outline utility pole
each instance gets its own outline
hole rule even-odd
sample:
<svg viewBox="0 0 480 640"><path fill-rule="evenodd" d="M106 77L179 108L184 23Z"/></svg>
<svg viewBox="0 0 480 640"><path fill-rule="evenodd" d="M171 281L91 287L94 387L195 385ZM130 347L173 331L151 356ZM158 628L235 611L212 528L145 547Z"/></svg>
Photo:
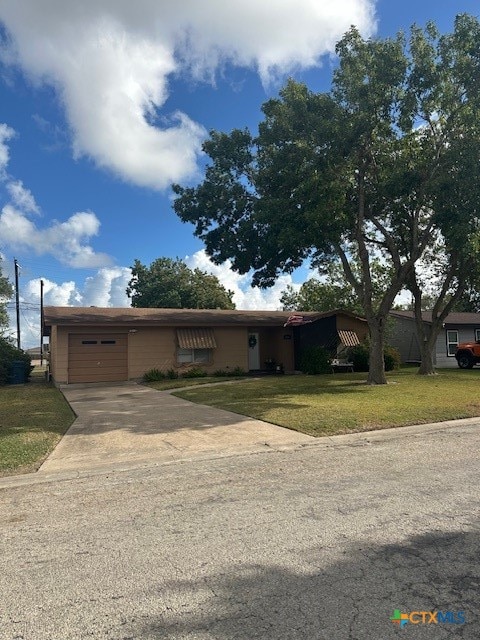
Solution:
<svg viewBox="0 0 480 640"><path fill-rule="evenodd" d="M16 309L17 336L17 348L19 349L21 348L20 331L20 317L19 294L19 267L17 259L15 257L14 261L15 273L15 287Z"/></svg>
<svg viewBox="0 0 480 640"><path fill-rule="evenodd" d="M44 283L42 279L40 281L40 361L41 359L40 365L43 366L43 332L44 318L43 299L43 295Z"/></svg>

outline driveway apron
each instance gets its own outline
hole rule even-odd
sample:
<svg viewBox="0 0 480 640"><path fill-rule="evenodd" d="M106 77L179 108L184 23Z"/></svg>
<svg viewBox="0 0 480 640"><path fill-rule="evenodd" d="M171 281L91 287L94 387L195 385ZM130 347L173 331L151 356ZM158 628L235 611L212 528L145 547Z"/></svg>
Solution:
<svg viewBox="0 0 480 640"><path fill-rule="evenodd" d="M284 448L313 442L314 438L294 431L230 412L192 403L174 396L170 392L159 391L133 383L97 385L71 385L61 389L77 417L56 448L39 469L39 473L53 473L69 471L80 471L111 466L127 467L136 464L157 462L161 463L215 455L228 455Z"/></svg>

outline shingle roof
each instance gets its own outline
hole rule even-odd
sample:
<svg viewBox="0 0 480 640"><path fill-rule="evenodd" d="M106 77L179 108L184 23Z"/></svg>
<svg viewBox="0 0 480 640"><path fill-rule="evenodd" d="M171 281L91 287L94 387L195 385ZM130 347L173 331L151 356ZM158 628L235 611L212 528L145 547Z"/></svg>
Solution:
<svg viewBox="0 0 480 640"><path fill-rule="evenodd" d="M129 324L165 326L223 326L227 325L282 326L292 314L292 311L226 310L180 309L134 308L69 307L61 307L45 306L44 311L44 322L47 327L54 325L83 325L108 324L112 325ZM339 314L355 317L352 313L339 310L319 313L313 312L302 312L302 315L311 320L316 320L321 318Z"/></svg>
<svg viewBox="0 0 480 640"><path fill-rule="evenodd" d="M444 323L450 325L480 325L480 313L456 312L452 312L446 316ZM414 320L414 311L392 311L390 315L394 317L406 318L409 319ZM432 311L424 311L422 314L423 321L427 323L432 323Z"/></svg>

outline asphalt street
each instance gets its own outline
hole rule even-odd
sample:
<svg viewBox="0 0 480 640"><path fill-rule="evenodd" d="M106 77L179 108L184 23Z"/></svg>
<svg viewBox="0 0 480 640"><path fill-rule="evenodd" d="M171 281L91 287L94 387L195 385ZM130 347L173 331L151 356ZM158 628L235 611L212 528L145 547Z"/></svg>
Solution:
<svg viewBox="0 0 480 640"><path fill-rule="evenodd" d="M480 638L480 549L479 538L480 424L469 422L415 431L398 429L384 436L363 434L358 440L332 438L279 451L148 465L121 471L101 471L76 477L29 477L22 482L0 483L0 638L7 640L160 639L229 640L387 640L391 638ZM390 620L396 610L402 613L441 611L441 620L429 623L416 616L402 628Z"/></svg>

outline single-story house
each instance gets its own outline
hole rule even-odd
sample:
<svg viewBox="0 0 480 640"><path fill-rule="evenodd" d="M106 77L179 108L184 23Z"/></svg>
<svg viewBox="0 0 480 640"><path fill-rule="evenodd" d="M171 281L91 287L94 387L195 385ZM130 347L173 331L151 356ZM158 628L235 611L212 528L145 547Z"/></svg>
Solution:
<svg viewBox="0 0 480 640"><path fill-rule="evenodd" d="M441 368L458 367L457 362L454 356L459 343L475 340L480 340L480 313L453 312L447 315L442 328L437 338L434 356L434 365ZM389 334L388 342L399 350L403 363L419 363L421 359L420 347L416 331L414 311L392 311L390 315L393 321L393 326ZM424 311L423 316L423 321L428 331L432 321L432 312Z"/></svg>
<svg viewBox="0 0 480 640"><path fill-rule="evenodd" d="M198 366L210 373L219 370L233 371L236 367L246 371L274 370L277 366L287 373L298 369L301 350L314 344L324 345L335 355L345 346L363 340L368 332L366 321L348 312L334 311L323 313L297 313L277 311L215 310L139 308L48 307L44 309L44 335L49 337L50 358L49 362L51 378L58 384L121 381L140 378L149 370L155 368L165 371L173 369L180 373L192 366Z"/></svg>

